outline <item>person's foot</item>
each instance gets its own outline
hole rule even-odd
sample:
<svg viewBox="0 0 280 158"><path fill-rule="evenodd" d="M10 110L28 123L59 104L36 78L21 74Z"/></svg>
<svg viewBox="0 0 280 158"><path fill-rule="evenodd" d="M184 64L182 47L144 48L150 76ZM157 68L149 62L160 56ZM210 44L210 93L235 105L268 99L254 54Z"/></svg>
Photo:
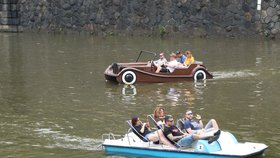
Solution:
<svg viewBox="0 0 280 158"><path fill-rule="evenodd" d="M213 142L218 140L221 132L219 129L218 131L214 133L214 136L209 138L208 143L209 144L213 143Z"/></svg>
<svg viewBox="0 0 280 158"><path fill-rule="evenodd" d="M177 144L174 144L175 148L178 149L182 147Z"/></svg>
<svg viewBox="0 0 280 158"><path fill-rule="evenodd" d="M208 143L209 144L213 143L214 141L218 140L219 136L218 134L217 136L213 136L209 138Z"/></svg>
<svg viewBox="0 0 280 158"><path fill-rule="evenodd" d="M213 136L220 135L221 131L219 130L213 134L215 135Z"/></svg>

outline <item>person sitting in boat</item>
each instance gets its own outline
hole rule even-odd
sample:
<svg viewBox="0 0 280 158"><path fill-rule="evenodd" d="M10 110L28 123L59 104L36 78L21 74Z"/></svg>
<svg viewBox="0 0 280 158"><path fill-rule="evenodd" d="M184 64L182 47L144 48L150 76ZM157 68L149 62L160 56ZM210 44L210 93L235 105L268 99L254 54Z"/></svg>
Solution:
<svg viewBox="0 0 280 158"><path fill-rule="evenodd" d="M161 106L157 106L154 111L154 115L152 116L154 116L154 120L155 120L158 126L163 127L164 123L164 116L165 118L164 113L164 108Z"/></svg>
<svg viewBox="0 0 280 158"><path fill-rule="evenodd" d="M167 72L172 73L176 68L184 66L180 63L179 62L178 63L176 59L176 55L175 53L171 53L170 56L170 61L165 64L166 67L162 67L158 65L157 64L157 68L156 73L163 72Z"/></svg>
<svg viewBox="0 0 280 158"><path fill-rule="evenodd" d="M176 52L177 60L179 63L184 64L185 60L186 60L186 56L179 51Z"/></svg>
<svg viewBox="0 0 280 158"><path fill-rule="evenodd" d="M219 127L216 121L217 120L212 119L207 123L205 127L203 127L203 123L201 119L201 116L197 114L195 118L197 119L193 119L193 114L191 110L187 108L184 121L184 127L189 134L196 133L207 132L211 131L215 131L219 130Z"/></svg>
<svg viewBox="0 0 280 158"><path fill-rule="evenodd" d="M187 66L188 66L194 63L195 60L191 52L190 51L186 51L185 53L187 56L184 62L184 65Z"/></svg>
<svg viewBox="0 0 280 158"><path fill-rule="evenodd" d="M159 55L160 58L158 60L154 61L154 64L157 66L161 66L161 67L165 65L167 62L166 58L165 57L163 52L162 51Z"/></svg>
<svg viewBox="0 0 280 158"><path fill-rule="evenodd" d="M196 140L209 138L208 143L210 144L218 139L220 135L220 130L214 132L210 132L201 134L194 134L182 133L174 124L174 120L172 116L173 115L166 115L165 118L164 132L163 133L166 137L171 143L176 145L179 147L185 147L189 146Z"/></svg>
<svg viewBox="0 0 280 158"><path fill-rule="evenodd" d="M139 117L136 116L131 119L131 123L134 128L137 131L135 132L141 134L141 136L150 141L153 142L161 141L163 144L167 145L171 145L171 144L164 136L162 130L158 130L154 132L152 132L150 128L149 123L144 123L142 124L139 118Z"/></svg>

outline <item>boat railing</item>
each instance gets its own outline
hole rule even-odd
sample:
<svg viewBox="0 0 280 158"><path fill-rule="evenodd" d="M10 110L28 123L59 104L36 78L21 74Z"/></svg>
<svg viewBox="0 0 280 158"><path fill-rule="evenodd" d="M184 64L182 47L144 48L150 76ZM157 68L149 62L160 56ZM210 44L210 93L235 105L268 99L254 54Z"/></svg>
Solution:
<svg viewBox="0 0 280 158"><path fill-rule="evenodd" d="M129 145L131 145L131 141L136 142L136 141L133 136L130 136L129 133L133 133L132 129L130 129L132 128L128 129L126 136L128 140ZM150 147L150 143L148 140L149 145ZM142 141L140 138L138 139ZM136 135L135 132L134 134Z"/></svg>
<svg viewBox="0 0 280 158"><path fill-rule="evenodd" d="M153 114L149 114L151 115L147 115L147 119L151 121L156 127L164 133L163 130L164 132L164 125L162 124L158 124L154 118ZM180 147L175 141L171 141L169 142L175 145L175 146ZM168 140L167 136L164 134L162 135L165 136L166 139ZM181 132L181 131L179 128L180 132Z"/></svg>
<svg viewBox="0 0 280 158"><path fill-rule="evenodd" d="M114 140L118 138L120 138L124 135L118 135L111 133L106 133L108 134L103 134L102 137L102 141L104 141L106 139Z"/></svg>
<svg viewBox="0 0 280 158"><path fill-rule="evenodd" d="M131 145L131 141L130 140L132 139L134 143L135 141L134 137L130 136L129 137L129 133L134 133L139 139L140 140L143 142L149 143L149 147L151 144L151 143L148 139L144 137L139 133L138 133L136 129L131 125L130 120L125 121L127 122L130 127L128 130L127 135L126 134L129 144L130 145ZM142 125L142 122L141 123Z"/></svg>
<svg viewBox="0 0 280 158"><path fill-rule="evenodd" d="M185 119L182 118L180 119L178 119L176 123L176 127L180 130L181 133L188 133L184 127L184 121L183 120Z"/></svg>

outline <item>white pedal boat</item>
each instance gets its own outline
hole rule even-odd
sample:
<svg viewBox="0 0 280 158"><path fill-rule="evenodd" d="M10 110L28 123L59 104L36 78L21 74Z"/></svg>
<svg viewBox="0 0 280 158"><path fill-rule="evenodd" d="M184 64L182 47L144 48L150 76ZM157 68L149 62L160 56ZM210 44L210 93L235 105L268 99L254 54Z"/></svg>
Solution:
<svg viewBox="0 0 280 158"><path fill-rule="evenodd" d="M222 131L220 136L218 140L210 144L209 145L207 140L200 140L193 142L192 147L186 148L177 148L168 146L161 144L155 144L151 142L144 142L136 135L130 131L123 136L118 136L121 138L115 138L118 137L112 134L113 133L103 135L102 138L104 140L102 145L103 149L107 154L130 155L134 155L155 157L174 158L193 158L197 157L210 158L238 158L249 157L258 155L262 155L263 153L268 147L267 145L260 143L250 143L252 142L239 143L235 137L231 133Z"/></svg>

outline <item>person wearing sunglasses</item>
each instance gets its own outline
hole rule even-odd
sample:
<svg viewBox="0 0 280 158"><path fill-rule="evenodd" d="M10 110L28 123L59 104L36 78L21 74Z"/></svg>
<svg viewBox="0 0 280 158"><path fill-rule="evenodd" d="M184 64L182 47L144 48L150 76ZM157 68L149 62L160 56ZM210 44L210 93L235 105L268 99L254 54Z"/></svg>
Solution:
<svg viewBox="0 0 280 158"><path fill-rule="evenodd" d="M163 67L167 62L167 60L164 55L164 52L161 52L159 55L159 59L155 61L154 62L155 65L158 66Z"/></svg>
<svg viewBox="0 0 280 158"><path fill-rule="evenodd" d="M212 119L211 118L204 128L203 123L201 119L201 116L197 114L195 118L196 119L194 119L192 111L189 109L186 111L184 123L184 127L187 132L191 134L194 133L207 132L211 131L215 131L219 130L219 127L216 121L217 120Z"/></svg>
<svg viewBox="0 0 280 158"><path fill-rule="evenodd" d="M162 72L169 73L170 73L174 72L176 68L184 67L183 66L183 64L179 63L176 59L176 55L175 53L171 53L170 56L170 61L165 64L165 67L162 67L158 65L156 65L157 69L156 68L156 73Z"/></svg>
<svg viewBox="0 0 280 158"><path fill-rule="evenodd" d="M178 147L186 147L191 146L191 145L195 140L204 139L209 139L208 142L210 144L218 139L220 135L220 130L214 132L210 132L201 134L194 134L182 133L174 124L174 120L172 116L173 115L166 115L165 118L165 124L163 133L170 142L174 145Z"/></svg>

